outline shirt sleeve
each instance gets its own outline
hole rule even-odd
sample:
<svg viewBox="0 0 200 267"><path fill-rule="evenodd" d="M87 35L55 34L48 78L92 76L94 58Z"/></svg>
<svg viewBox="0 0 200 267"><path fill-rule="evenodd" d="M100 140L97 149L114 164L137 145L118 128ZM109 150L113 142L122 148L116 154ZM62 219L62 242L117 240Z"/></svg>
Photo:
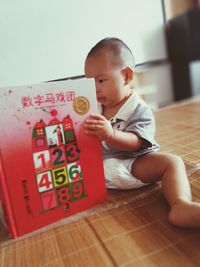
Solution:
<svg viewBox="0 0 200 267"><path fill-rule="evenodd" d="M132 114L127 121L126 124L124 131L127 132L133 132L143 139L144 141L144 146L149 147L150 147L155 144L155 121L153 113L151 109L146 104L142 104L140 103L136 108Z"/></svg>

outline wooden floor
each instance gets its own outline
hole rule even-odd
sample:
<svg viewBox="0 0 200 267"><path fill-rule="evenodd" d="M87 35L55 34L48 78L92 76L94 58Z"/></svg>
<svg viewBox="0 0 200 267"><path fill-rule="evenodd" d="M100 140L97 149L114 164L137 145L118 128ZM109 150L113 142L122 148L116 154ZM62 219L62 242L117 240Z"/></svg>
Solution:
<svg viewBox="0 0 200 267"><path fill-rule="evenodd" d="M93 267L120 266L152 267L156 266L185 267L200 266L200 230L193 230L183 229L173 226L168 223L167 216L169 208L165 200L162 195L159 183L139 190L121 191L108 191L108 201L97 207L67 221L65 221L63 225L55 226L47 231L43 231L31 236L25 237L15 240L9 240L1 224L0 233L0 267L74 267L78 266L82 267L89 266ZM161 150L175 153L182 156L186 164L187 171L192 188L193 196L194 200L200 201L200 102L196 102L163 109L156 112L157 128L157 139L161 145Z"/></svg>

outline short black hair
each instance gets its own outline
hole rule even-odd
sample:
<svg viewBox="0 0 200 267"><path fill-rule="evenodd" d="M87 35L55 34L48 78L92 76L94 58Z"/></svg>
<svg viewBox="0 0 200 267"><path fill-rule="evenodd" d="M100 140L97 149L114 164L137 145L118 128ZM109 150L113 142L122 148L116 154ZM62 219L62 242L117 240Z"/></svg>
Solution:
<svg viewBox="0 0 200 267"><path fill-rule="evenodd" d="M89 52L86 58L86 61L88 57L94 56L102 53L106 50L110 53L112 53L115 58L119 57L120 56L122 61L127 65L133 68L135 67L135 62L133 54L130 48L120 39L113 37L108 37L101 40L94 46L92 48Z"/></svg>

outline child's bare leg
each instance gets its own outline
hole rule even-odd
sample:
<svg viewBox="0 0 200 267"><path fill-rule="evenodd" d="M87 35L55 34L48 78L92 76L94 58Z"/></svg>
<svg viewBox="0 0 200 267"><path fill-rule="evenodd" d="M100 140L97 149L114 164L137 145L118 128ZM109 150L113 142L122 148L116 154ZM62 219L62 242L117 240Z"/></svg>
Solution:
<svg viewBox="0 0 200 267"><path fill-rule="evenodd" d="M132 169L132 174L136 177L144 182L155 182L161 180L162 184L162 188L165 196L168 202L171 207L169 218L170 222L177 225L185 227L200 227L200 203L192 202L191 197L191 191L190 187L186 173L184 164L180 157L170 154L164 153L154 152L142 156L136 159L133 164Z"/></svg>

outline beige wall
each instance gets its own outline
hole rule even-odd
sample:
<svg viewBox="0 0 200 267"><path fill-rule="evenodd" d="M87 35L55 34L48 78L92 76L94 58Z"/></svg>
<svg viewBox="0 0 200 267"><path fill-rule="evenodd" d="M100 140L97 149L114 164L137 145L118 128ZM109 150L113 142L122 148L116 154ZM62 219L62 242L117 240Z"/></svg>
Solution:
<svg viewBox="0 0 200 267"><path fill-rule="evenodd" d="M175 16L179 15L185 12L186 11L191 10L198 7L199 5L199 1L197 0L164 0L165 11L166 15L166 20L168 20L174 17Z"/></svg>

